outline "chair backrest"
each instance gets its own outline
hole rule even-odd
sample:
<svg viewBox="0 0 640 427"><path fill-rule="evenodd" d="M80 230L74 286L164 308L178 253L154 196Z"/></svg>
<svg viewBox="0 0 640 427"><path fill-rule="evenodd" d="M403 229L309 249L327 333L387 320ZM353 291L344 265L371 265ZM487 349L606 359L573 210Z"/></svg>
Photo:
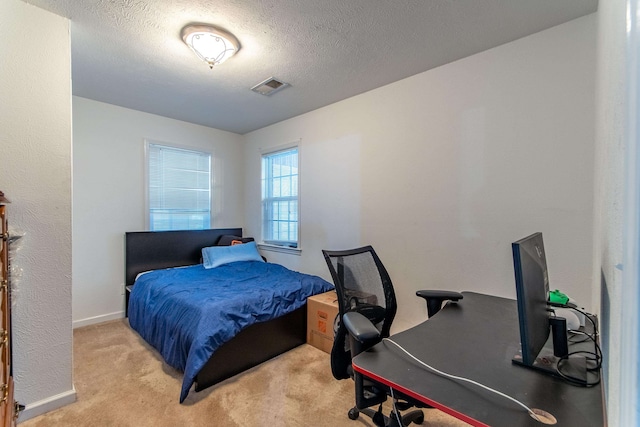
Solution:
<svg viewBox="0 0 640 427"><path fill-rule="evenodd" d="M397 305L394 290L388 273L372 247L366 246L361 248L339 251L322 251L332 276L338 297L339 319L348 311L358 311L371 320L381 332L381 337L389 337L391 324L397 311ZM346 337L346 330L340 321L335 336L331 356L332 373L337 379L350 378L348 368L351 363L351 356Z"/></svg>

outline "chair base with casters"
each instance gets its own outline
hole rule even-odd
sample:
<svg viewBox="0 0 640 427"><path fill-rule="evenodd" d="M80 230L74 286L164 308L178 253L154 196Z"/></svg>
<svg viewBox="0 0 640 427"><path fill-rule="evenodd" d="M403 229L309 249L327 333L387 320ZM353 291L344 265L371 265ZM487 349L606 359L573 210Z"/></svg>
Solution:
<svg viewBox="0 0 640 427"><path fill-rule="evenodd" d="M406 427L413 423L419 425L423 424L424 420L424 413L420 410L415 410L403 415L399 411L401 409L391 411L388 416L384 415L382 411L382 405L380 405L377 411L370 408L365 408L360 411L357 407L351 408L348 412L348 417L352 420L356 420L359 418L359 414L362 413L372 419L375 426L382 427ZM403 402L397 402L396 405L401 405ZM399 419L401 424L397 424Z"/></svg>
<svg viewBox="0 0 640 427"><path fill-rule="evenodd" d="M413 423L421 425L424 421L424 413L420 410L415 410L403 415L399 412L415 406L407 402L402 402L393 395L393 391L377 383L350 369L353 376L356 386L356 406L348 411L348 417L352 420L356 420L361 412L371 418L376 426L383 427L405 427ZM349 343L352 355L356 355L369 348L381 340L380 332L367 317L358 312L347 312L343 317L344 326L349 335ZM388 416L383 415L382 404L386 399L389 393L394 399L393 404L394 408ZM380 405L377 411L370 408L375 405Z"/></svg>
<svg viewBox="0 0 640 427"><path fill-rule="evenodd" d="M361 412L371 418L377 427L407 427L412 423L421 425L424 421L424 413L420 410L415 410L403 415L399 412L415 406L408 402L403 402L394 397L392 389L378 384L349 368L356 385L356 406L348 410L348 417L352 420L356 420ZM366 316L358 312L347 312L342 318L349 337L349 344L352 356L359 354L381 341L380 332ZM462 299L462 295L456 292L442 291L418 291L417 295L426 299L429 317L435 315L440 309L444 301L457 301ZM385 416L382 411L382 404L389 394L394 398L394 409L390 412L389 416ZM379 405L378 411L371 409L374 405Z"/></svg>
<svg viewBox="0 0 640 427"><path fill-rule="evenodd" d="M360 374L354 371L354 378L356 385L356 405L348 411L348 417L353 420L357 419L361 413L371 418L375 425L379 427L404 427L408 426L412 423L417 424L422 424L424 420L424 413L420 410L413 410L405 414L400 413L415 406L410 403L393 397L393 407L388 416L384 415L382 409L382 403L386 400L388 395L392 393L389 388L374 383ZM379 405L377 410L372 409L376 404Z"/></svg>

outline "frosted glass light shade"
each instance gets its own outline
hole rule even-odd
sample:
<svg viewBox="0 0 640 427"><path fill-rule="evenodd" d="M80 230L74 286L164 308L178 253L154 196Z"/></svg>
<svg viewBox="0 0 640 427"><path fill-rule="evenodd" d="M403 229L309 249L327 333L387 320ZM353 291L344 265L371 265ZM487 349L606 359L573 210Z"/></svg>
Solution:
<svg viewBox="0 0 640 427"><path fill-rule="evenodd" d="M221 64L236 53L240 48L238 40L231 34L223 30L207 25L188 25L182 29L182 37L184 41L194 52L199 58L208 63L211 69L215 65Z"/></svg>

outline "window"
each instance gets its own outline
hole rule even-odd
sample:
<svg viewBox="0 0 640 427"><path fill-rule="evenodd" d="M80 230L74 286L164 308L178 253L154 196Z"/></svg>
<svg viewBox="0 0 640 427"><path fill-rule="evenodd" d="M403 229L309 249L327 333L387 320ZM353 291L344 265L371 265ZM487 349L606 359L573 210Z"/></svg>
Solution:
<svg viewBox="0 0 640 427"><path fill-rule="evenodd" d="M147 151L149 230L181 230L204 229L210 228L211 220L211 154L203 152L179 148L147 142Z"/></svg>
<svg viewBox="0 0 640 427"><path fill-rule="evenodd" d="M298 198L298 176L299 172L298 147L294 147L279 151L263 154L262 159L262 199L263 239L264 243L294 248L298 248L299 203Z"/></svg>

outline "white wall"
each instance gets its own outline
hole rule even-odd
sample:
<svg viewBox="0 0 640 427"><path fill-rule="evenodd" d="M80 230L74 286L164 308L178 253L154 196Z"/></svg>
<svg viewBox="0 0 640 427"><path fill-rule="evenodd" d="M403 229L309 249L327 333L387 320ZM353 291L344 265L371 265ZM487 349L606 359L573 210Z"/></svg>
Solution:
<svg viewBox="0 0 640 427"><path fill-rule="evenodd" d="M145 230L144 138L153 140L211 151L214 178L213 197L213 227L241 227L244 221L242 196L244 179L242 141L240 135L73 96L73 189L74 193L73 214L73 319L75 327L124 316L124 232Z"/></svg>
<svg viewBox="0 0 640 427"><path fill-rule="evenodd" d="M596 17L591 15L551 29L389 85L246 135L245 163L246 173L245 205L246 229L249 234L260 235L259 149L301 139L301 256L267 252L268 258L293 268L329 277L320 249L339 249L372 243L390 272L399 300L398 325L412 325L424 319L425 307L413 293L422 288L469 290L515 297L510 243L538 230L544 233L551 285L565 291L591 310L592 260L594 129L594 92Z"/></svg>
<svg viewBox="0 0 640 427"><path fill-rule="evenodd" d="M27 407L20 419L25 419L75 400L72 378L71 276L72 272L71 245L72 241L71 134L71 91L69 21L17 0L2 0L0 4L0 101L0 188L12 201L8 208L10 231L25 233L13 260L13 268L23 271L14 284L13 303L13 370L16 384L15 398Z"/></svg>
<svg viewBox="0 0 640 427"><path fill-rule="evenodd" d="M601 323L608 420L610 426L626 426L637 425L639 419L638 396L638 236L638 126L639 80L638 57L640 53L640 2L636 0L613 0L600 3L598 14L597 110L596 213L595 229L596 250L594 266L594 300L601 302Z"/></svg>

